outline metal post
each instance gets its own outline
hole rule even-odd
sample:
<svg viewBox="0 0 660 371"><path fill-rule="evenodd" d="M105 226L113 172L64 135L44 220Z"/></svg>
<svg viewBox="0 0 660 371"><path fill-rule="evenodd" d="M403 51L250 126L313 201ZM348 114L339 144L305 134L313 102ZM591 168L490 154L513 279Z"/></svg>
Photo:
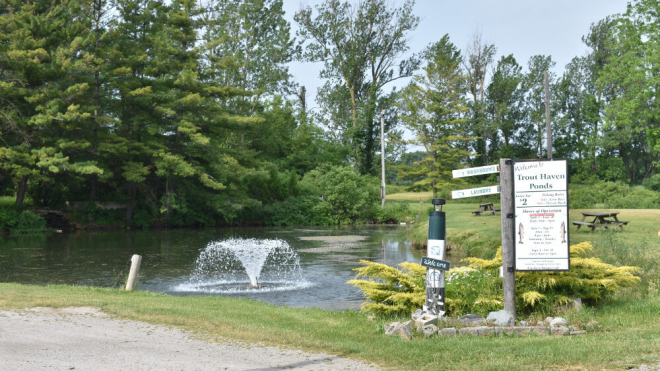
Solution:
<svg viewBox="0 0 660 371"><path fill-rule="evenodd" d="M381 113L381 164L382 172L381 170L382 176L381 191L382 203L382 207L386 206L385 205L386 195L385 171L385 154L384 131L384 122L385 110L382 110Z"/></svg>
<svg viewBox="0 0 660 371"><path fill-rule="evenodd" d="M549 91L549 81L548 83L549 78L548 71L545 71L545 80L544 84L545 86L545 105L546 131L547 159L552 159L552 136L550 118L550 109L549 104L550 106Z"/></svg>
<svg viewBox="0 0 660 371"><path fill-rule="evenodd" d="M515 289L514 254L514 218L513 167L511 159L500 159L500 184L501 190L500 194L502 243L503 272L503 284L504 306L505 311L515 318L516 314Z"/></svg>
<svg viewBox="0 0 660 371"><path fill-rule="evenodd" d="M433 199L432 202L436 210L429 213L429 222L427 246L427 256L431 258L445 260L446 221L445 212L441 211L442 205L446 204L444 199ZM439 312L444 310L445 292L445 274L444 270L427 268L426 285L426 306L431 313L440 314Z"/></svg>

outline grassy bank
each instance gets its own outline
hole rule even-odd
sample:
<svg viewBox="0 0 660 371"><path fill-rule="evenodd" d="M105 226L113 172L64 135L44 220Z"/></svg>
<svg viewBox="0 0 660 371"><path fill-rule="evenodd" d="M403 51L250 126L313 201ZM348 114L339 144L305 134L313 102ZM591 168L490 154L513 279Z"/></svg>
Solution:
<svg viewBox="0 0 660 371"><path fill-rule="evenodd" d="M404 370L459 370L600 369L624 369L644 363L653 365L660 362L660 323L654 320L660 312L660 299L616 300L601 308L589 309L571 317L573 323L597 320L602 326L602 330L583 336L565 337L533 336L521 338L501 337L470 338L466 337L403 340L383 335L384 320L371 321L363 314L351 311L340 312L274 306L246 300L215 297L177 297L141 292L123 292L118 290L80 287L54 286L43 287L12 284L0 284L0 309L15 309L39 306L63 307L68 306L95 306L116 317L187 329L209 339L233 339L252 343L257 342L311 351L320 351L375 363L381 366Z"/></svg>

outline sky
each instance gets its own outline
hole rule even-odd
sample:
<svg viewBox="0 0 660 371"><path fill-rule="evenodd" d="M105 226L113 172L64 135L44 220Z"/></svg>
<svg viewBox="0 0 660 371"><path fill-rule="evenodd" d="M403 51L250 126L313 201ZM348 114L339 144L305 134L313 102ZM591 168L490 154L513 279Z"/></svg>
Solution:
<svg viewBox="0 0 660 371"><path fill-rule="evenodd" d="M496 46L497 50L496 61L502 56L512 54L524 69L530 57L534 55L551 55L556 64L554 71L559 77L563 72L565 67L574 57L586 54L587 49L580 38L588 33L590 25L610 15L625 12L628 0L417 0L414 9L415 14L421 18L418 28L409 34L411 52L419 52L431 43L439 40L444 34L449 34L450 39L459 49L464 49L477 29L481 32L483 40ZM289 66L295 82L307 87L309 105L315 107L316 89L323 84L318 76L321 66L317 64L294 62ZM294 33L298 26L292 18L302 5L314 6L323 2L322 0L284 0L284 10ZM402 0L392 0L394 4L402 5Z"/></svg>

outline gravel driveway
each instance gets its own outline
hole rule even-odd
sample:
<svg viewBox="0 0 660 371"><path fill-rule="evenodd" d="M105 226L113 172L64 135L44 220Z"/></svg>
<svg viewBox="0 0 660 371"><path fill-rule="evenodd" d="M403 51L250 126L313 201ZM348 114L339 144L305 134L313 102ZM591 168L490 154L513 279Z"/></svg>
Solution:
<svg viewBox="0 0 660 371"><path fill-rule="evenodd" d="M376 366L323 354L317 354L229 342L219 344L202 341L181 330L132 321L113 319L93 308L35 308L23 311L0 311L0 370L91 370L251 370L255 371L278 370L379 370Z"/></svg>

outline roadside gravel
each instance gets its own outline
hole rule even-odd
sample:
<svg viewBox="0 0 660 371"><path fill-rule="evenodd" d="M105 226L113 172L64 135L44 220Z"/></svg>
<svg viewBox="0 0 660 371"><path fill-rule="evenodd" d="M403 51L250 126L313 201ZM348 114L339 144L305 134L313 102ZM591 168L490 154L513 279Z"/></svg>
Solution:
<svg viewBox="0 0 660 371"><path fill-rule="evenodd" d="M172 370L241 370L262 371L291 369L296 370L336 370L377 371L377 366L324 354L318 354L232 342L218 344L201 340L182 330L132 321L113 319L95 308L34 308L22 311L0 311L0 370Z"/></svg>

